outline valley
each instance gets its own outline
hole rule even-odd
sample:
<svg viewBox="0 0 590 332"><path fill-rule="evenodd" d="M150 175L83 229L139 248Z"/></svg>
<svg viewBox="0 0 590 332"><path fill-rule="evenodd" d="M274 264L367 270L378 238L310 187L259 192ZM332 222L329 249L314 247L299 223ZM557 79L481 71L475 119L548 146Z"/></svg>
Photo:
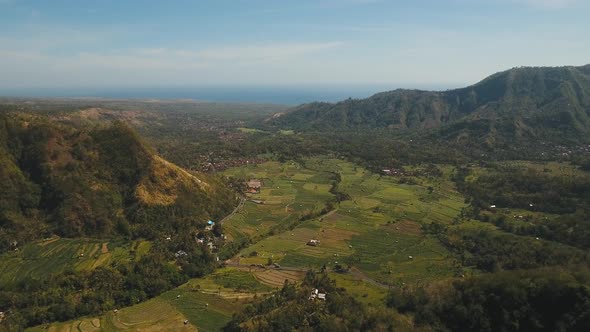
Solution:
<svg viewBox="0 0 590 332"><path fill-rule="evenodd" d="M0 332L474 332L590 332L590 64L589 21L590 0L437 1L331 0L74 1L0 0Z"/></svg>
<svg viewBox="0 0 590 332"><path fill-rule="evenodd" d="M360 166L344 160L327 157L315 157L279 163L275 161L227 169L224 175L245 180L257 179L262 185L256 193L245 193L245 202L221 222L229 241L242 244L243 248L225 261L224 266L203 279L192 279L181 286L144 303L93 318L43 326L50 331L93 331L99 327L107 331L188 330L215 331L227 324L232 316L260 297L268 296L272 290L281 288L286 281L300 283L308 270L326 270L329 277L346 290L356 300L369 306L381 306L389 288L423 287L433 283L472 277L484 273L475 266L466 263L432 230L433 226L447 228L446 232L459 234L463 231L483 230L497 234L505 234L501 227L464 217L466 208L465 198L456 188L452 180L455 169L448 165L435 165L438 176L391 176L375 174ZM520 162L520 166L549 168L559 171L568 165L547 164L541 165ZM425 174L417 167L405 167L404 174ZM399 316L397 323L409 330L415 328ZM556 217L534 211L535 218ZM530 216L529 211L509 211ZM338 203L335 192L345 198ZM499 207L494 214L509 210ZM318 245L309 245L311 240L318 240Z"/></svg>
<svg viewBox="0 0 590 332"><path fill-rule="evenodd" d="M455 260L436 238L423 233L421 225L435 221L450 225L464 204L449 179L421 179L419 184L402 184L394 177L373 174L361 167L342 160L325 157L316 157L299 161L271 162L228 169L223 174L244 179L259 179L262 183L259 193L246 194L246 202L233 214L223 220L223 228L230 240L236 242L247 240L254 242L224 262L227 267L218 270L204 279L192 279L180 287L141 304L103 316L43 327L53 332L75 327L83 331L92 331L89 322L100 321L101 328L114 331L143 330L142 326L154 326L164 330L163 324L174 324L188 319L191 325L202 331L214 331L229 322L232 314L254 299L283 286L285 280L301 283L307 270L318 270L323 267L358 300L371 305L380 305L389 286L411 284L421 284L433 280L452 278L463 272L453 266ZM137 322L133 312L154 312L145 316L145 321ZM337 204L334 191L346 194L347 199ZM216 317L217 326L203 321L204 317ZM308 246L310 239L319 239L319 246ZM215 307L213 303L226 308L218 318L220 307ZM338 174L341 181L334 181L334 174Z"/></svg>
<svg viewBox="0 0 590 332"><path fill-rule="evenodd" d="M526 114L507 111L538 91L515 88L532 76L548 85L565 72L577 76L570 82L585 91L584 67L539 72L538 68L494 75L475 86L446 93L460 95L460 103L443 112L435 106L442 94L398 91L335 104L311 104L289 109L283 106L215 104L188 101L62 100L5 100L0 115L0 250L0 306L4 315L0 326L13 330L48 331L227 331L307 329L429 331L463 330L465 320L476 330L489 325L497 330L516 324L547 327L584 325L590 299L589 243L590 162L583 115L576 115L577 122L562 122L578 131L574 140L558 138L555 133L567 129L531 122L533 118L545 123L557 108L547 108L568 97L585 108L587 95L542 94L542 107ZM405 129L382 122L383 117L406 118ZM462 99L470 91L481 97L473 110ZM526 123L534 129L504 127L509 122ZM526 317L519 314L522 303L530 303ZM572 305L552 308L555 300ZM492 81L499 90L487 91ZM480 128L481 120L492 125ZM496 316L498 306L505 314Z"/></svg>

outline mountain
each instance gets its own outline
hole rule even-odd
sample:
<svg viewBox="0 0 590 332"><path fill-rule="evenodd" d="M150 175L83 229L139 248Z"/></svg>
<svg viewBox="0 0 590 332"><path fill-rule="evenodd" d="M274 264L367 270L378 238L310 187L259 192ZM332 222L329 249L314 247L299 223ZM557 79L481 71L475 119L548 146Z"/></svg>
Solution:
<svg viewBox="0 0 590 332"><path fill-rule="evenodd" d="M10 112L0 114L0 252L8 249L14 241L20 243L55 234L68 237L138 237L153 238L169 232L177 232L203 224L211 218L219 218L229 212L236 202L235 195L216 178L200 173L189 172L157 156L141 139L135 132L122 122L116 121L106 125L87 127L78 127L58 122L42 115Z"/></svg>
<svg viewBox="0 0 590 332"><path fill-rule="evenodd" d="M304 131L313 131L333 129L386 128L415 131L438 129L437 136L449 139L478 139L490 144L517 139L554 139L580 141L590 139L590 65L578 67L532 67L516 68L495 74L474 85L464 88L439 92L401 89L377 94L365 99L356 100L350 99L336 103L318 103L304 104L286 112L273 115L266 123L283 128Z"/></svg>

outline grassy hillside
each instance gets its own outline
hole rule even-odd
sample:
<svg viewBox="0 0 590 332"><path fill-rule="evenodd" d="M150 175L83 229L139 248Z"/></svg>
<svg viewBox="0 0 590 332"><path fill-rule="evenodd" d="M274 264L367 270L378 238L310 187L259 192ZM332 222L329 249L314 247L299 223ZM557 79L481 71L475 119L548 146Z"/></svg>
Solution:
<svg viewBox="0 0 590 332"><path fill-rule="evenodd" d="M121 122L115 122L110 125L91 127L76 127L52 121L42 116L23 114L0 114L0 226L0 249L4 251L21 247L25 242L54 234L67 237L141 237L152 238L159 234L168 233L201 225L210 219L216 219L228 213L236 202L233 194L216 178L198 173L190 173L154 154L142 141L134 131Z"/></svg>

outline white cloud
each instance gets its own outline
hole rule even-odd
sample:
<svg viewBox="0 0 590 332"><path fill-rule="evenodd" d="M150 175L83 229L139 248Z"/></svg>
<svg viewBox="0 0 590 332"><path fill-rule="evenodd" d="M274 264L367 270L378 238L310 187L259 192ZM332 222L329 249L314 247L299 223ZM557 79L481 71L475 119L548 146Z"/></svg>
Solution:
<svg viewBox="0 0 590 332"><path fill-rule="evenodd" d="M214 60L243 61L265 61L286 60L298 56L302 56L335 48L342 45L342 43L336 42L327 42L325 43L287 43L267 45L259 45L215 48L194 52L183 53L182 55L189 56L194 56L201 59Z"/></svg>
<svg viewBox="0 0 590 332"><path fill-rule="evenodd" d="M303 62L310 61L309 56L318 56L325 52L336 48L343 44L336 42L324 42L322 43L282 43L259 45L243 45L193 49L150 48L146 49L132 49L107 52L81 52L69 55L48 53L38 49L8 49L0 47L0 72L4 73L0 79L0 86L64 85L121 84L199 84L215 81L219 83L224 80L235 80L234 75L242 76L242 79L260 78L258 72L272 73L268 68L285 67L296 61Z"/></svg>
<svg viewBox="0 0 590 332"><path fill-rule="evenodd" d="M537 8L548 9L560 9L569 7L577 3L579 1L577 0L517 0L520 2Z"/></svg>
<svg viewBox="0 0 590 332"><path fill-rule="evenodd" d="M141 49L136 51L137 54L153 57L169 57L190 58L202 60L217 61L231 60L234 61L252 61L275 59L288 59L294 56L300 56L332 49L342 45L340 42L326 42L322 43L280 43L260 45L246 45L215 47L202 49L180 49L158 48Z"/></svg>

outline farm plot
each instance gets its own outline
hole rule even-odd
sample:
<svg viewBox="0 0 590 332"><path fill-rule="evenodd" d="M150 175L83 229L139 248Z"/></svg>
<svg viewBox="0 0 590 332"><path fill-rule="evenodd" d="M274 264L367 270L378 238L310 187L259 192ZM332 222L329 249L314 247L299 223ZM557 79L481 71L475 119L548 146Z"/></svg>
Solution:
<svg viewBox="0 0 590 332"><path fill-rule="evenodd" d="M193 279L188 283L148 301L129 307L110 312L98 317L91 317L63 323L48 324L29 329L28 331L50 331L61 332L80 331L85 332L106 331L219 331L230 320L233 313L240 311L243 307L255 294L243 293L247 296L231 296L239 293L230 290L226 292L223 287L214 283L215 275L202 279ZM203 283L212 289L196 287L197 283ZM238 271L247 275L256 282L258 282L246 272ZM233 269L225 269L221 273L227 273ZM271 287L259 285L267 290Z"/></svg>
<svg viewBox="0 0 590 332"><path fill-rule="evenodd" d="M271 269L257 269L252 273L258 281L264 284L274 288L279 288L284 285L285 281L294 282L298 282L304 279L305 273L300 271L291 271Z"/></svg>
<svg viewBox="0 0 590 332"><path fill-rule="evenodd" d="M189 320L190 324L194 326L200 331L220 331L225 324L231 320L232 314L241 311L245 302L237 298L231 299L227 299L217 295L200 292L191 291L184 287L180 287L160 296L160 298L165 300Z"/></svg>
<svg viewBox="0 0 590 332"><path fill-rule="evenodd" d="M216 284L221 286L227 289L231 289L239 291L256 292L260 292L269 291L272 289L267 286L260 283L251 273L244 271L228 268L218 270L210 276Z"/></svg>
<svg viewBox="0 0 590 332"><path fill-rule="evenodd" d="M329 274L331 279L335 280L338 287L346 288L347 292L358 300L367 304L378 306L382 304L387 293L380 287L363 280L363 278L347 273L337 273L333 272Z"/></svg>
<svg viewBox="0 0 590 332"><path fill-rule="evenodd" d="M346 263L357 267L375 280L388 284L397 284L405 282L419 282L453 276L453 259L444 247L436 239L419 234L414 226L406 222L406 224L382 226L375 230L353 237L349 243L355 248L354 254L346 258Z"/></svg>
<svg viewBox="0 0 590 332"><path fill-rule="evenodd" d="M198 331L192 324L183 324L187 318L173 306L160 298L156 298L140 304L113 312L109 312L100 317L86 318L63 323L57 323L35 327L27 330L31 332L43 331L62 332L78 331L83 332L106 331L144 331L149 332L154 331Z"/></svg>
<svg viewBox="0 0 590 332"><path fill-rule="evenodd" d="M20 250L7 253L0 256L0 284L7 284L17 282L25 278L36 278L41 279L69 268L77 270L88 270L117 261L139 258L149 250L151 244L146 241L135 241L131 243L111 243L100 240L90 239L67 239L55 237L34 243L28 244Z"/></svg>

